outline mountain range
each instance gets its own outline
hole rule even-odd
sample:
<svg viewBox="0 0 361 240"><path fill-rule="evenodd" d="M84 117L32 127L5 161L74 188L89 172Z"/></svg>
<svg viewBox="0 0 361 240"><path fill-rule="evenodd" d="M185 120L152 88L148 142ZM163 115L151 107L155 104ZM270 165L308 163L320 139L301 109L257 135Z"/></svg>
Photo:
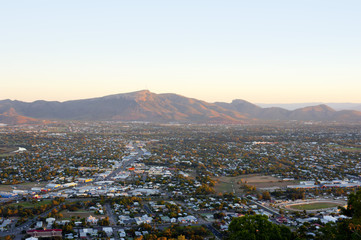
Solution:
<svg viewBox="0 0 361 240"><path fill-rule="evenodd" d="M323 104L328 106L338 111L343 110L352 110L361 111L361 103L328 103L316 102L313 102L309 103L292 103L274 104L256 103L256 105L257 105L264 108L273 107L280 107L289 110L294 110L299 108L303 108L309 106L321 105Z"/></svg>
<svg viewBox="0 0 361 240"><path fill-rule="evenodd" d="M264 108L243 100L234 100L230 103L220 102L210 103L192 98L189 98L175 94L156 94L147 90L137 91L138 92L125 93L96 98L68 101L64 102L39 100L34 102L27 102L7 100L0 101L0 123L10 124L41 123L44 119L51 120L73 120L96 121L141 121L167 123L171 122L192 123L243 123L271 121L287 121L291 120L306 121L327 121L350 122L361 122L361 111L347 110L337 111L326 105L309 106L293 110L288 110L278 107L272 107Z"/></svg>

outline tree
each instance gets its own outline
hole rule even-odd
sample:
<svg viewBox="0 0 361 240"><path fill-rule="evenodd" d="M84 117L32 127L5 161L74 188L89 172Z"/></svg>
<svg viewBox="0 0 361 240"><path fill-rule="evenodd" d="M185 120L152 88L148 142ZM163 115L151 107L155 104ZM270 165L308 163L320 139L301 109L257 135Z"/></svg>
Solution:
<svg viewBox="0 0 361 240"><path fill-rule="evenodd" d="M101 226L109 226L110 223L109 218L110 217L106 217L104 218L99 220L98 224Z"/></svg>
<svg viewBox="0 0 361 240"><path fill-rule="evenodd" d="M341 212L345 215L356 219L360 219L361 217L361 190L360 190L355 193L351 193L348 197L348 201L347 206L346 208L341 207Z"/></svg>
<svg viewBox="0 0 361 240"><path fill-rule="evenodd" d="M351 193L348 198L347 206L346 208L342 207L340 209L342 214L346 215L351 218L348 219L339 220L339 221L335 223L329 223L324 226L321 230L322 234L319 239L331 240L336 239L361 239L361 189L355 193Z"/></svg>
<svg viewBox="0 0 361 240"><path fill-rule="evenodd" d="M264 191L262 194L262 199L267 200L271 200L271 197L269 192L268 191Z"/></svg>
<svg viewBox="0 0 361 240"><path fill-rule="evenodd" d="M270 222L266 216L262 215L247 215L242 217L233 219L229 226L229 236L228 240L237 240L241 239L248 240L281 240L294 239L294 236L290 229L285 226L279 226L275 224Z"/></svg>

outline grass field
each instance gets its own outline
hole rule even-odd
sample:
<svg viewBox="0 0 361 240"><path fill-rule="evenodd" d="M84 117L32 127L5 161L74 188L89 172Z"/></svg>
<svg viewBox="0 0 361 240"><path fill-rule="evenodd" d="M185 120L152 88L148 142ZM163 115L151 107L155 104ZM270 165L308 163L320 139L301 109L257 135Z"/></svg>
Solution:
<svg viewBox="0 0 361 240"><path fill-rule="evenodd" d="M361 148L359 147L353 147L338 145L332 145L331 147L338 150L346 152L361 152Z"/></svg>
<svg viewBox="0 0 361 240"><path fill-rule="evenodd" d="M304 204L290 205L289 208L299 210L316 210L341 206L341 204L334 203L328 202L314 202L312 203Z"/></svg>
<svg viewBox="0 0 361 240"><path fill-rule="evenodd" d="M40 201L35 201L34 203L30 202L23 202L10 204L9 206L15 206L13 207L21 206L25 208L31 208L36 207L47 204L50 204L52 200L44 200Z"/></svg>
<svg viewBox="0 0 361 240"><path fill-rule="evenodd" d="M298 181L284 181L275 177L271 176L256 174L248 174L250 175L245 175L234 177L223 177L215 178L216 183L215 188L216 192L220 193L229 192L241 193L242 191L240 188L244 182L250 185L254 186L257 188L283 187L289 185L298 184Z"/></svg>
<svg viewBox="0 0 361 240"><path fill-rule="evenodd" d="M223 193L228 192L232 192L237 190L232 187L232 183L222 182L218 182L215 186L216 193L217 192ZM234 187L234 184L233 185ZM237 184L236 185L237 187ZM239 189L239 186L238 187Z"/></svg>
<svg viewBox="0 0 361 240"><path fill-rule="evenodd" d="M342 151L349 152L361 152L361 148L349 148L343 147L345 148L341 148Z"/></svg>

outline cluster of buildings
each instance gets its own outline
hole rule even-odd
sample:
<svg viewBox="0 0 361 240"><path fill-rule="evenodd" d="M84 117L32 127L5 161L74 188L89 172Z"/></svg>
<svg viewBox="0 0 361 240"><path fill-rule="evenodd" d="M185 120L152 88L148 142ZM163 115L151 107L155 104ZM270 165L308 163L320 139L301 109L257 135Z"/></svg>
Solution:
<svg viewBox="0 0 361 240"><path fill-rule="evenodd" d="M361 186L361 181L345 180L333 180L331 181L321 181L317 182L313 181L301 181L300 184L296 185L290 185L286 187L288 188L298 188L302 189L317 188L356 188Z"/></svg>

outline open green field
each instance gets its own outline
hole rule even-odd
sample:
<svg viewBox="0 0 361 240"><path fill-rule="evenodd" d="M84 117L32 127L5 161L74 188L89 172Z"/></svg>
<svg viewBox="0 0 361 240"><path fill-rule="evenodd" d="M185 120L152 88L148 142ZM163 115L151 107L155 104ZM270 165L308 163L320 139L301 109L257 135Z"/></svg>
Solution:
<svg viewBox="0 0 361 240"><path fill-rule="evenodd" d="M215 186L215 191L219 193L233 193L233 191L234 191L232 186L232 182L226 183L228 182L218 182ZM238 187L239 189L239 186Z"/></svg>
<svg viewBox="0 0 361 240"><path fill-rule="evenodd" d="M361 148L352 148L348 147L348 148L345 147L340 149L343 151L348 152L361 152Z"/></svg>
<svg viewBox="0 0 361 240"><path fill-rule="evenodd" d="M329 202L315 202L311 203L303 204L292 205L288 206L292 209L301 210L316 210L341 206L341 204Z"/></svg>
<svg viewBox="0 0 361 240"><path fill-rule="evenodd" d="M21 206L25 208L31 208L41 206L46 204L50 204L52 200L47 200L49 199L45 200L44 200L32 202L25 202L13 203L8 206L15 206L13 207Z"/></svg>
<svg viewBox="0 0 361 240"><path fill-rule="evenodd" d="M338 150L346 152L361 152L361 148L356 146L354 147L347 146L337 145L332 145L334 146L330 146Z"/></svg>

